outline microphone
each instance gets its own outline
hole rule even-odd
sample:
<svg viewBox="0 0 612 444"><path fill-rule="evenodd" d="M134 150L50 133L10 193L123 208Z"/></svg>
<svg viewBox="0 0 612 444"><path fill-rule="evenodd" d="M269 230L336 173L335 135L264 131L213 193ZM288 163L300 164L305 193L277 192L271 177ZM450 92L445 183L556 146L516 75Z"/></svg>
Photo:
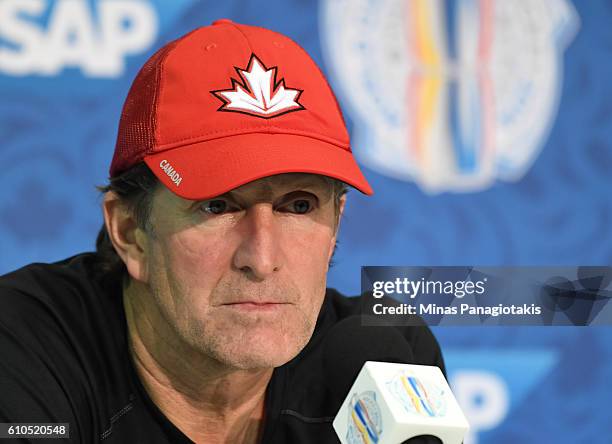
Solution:
<svg viewBox="0 0 612 444"><path fill-rule="evenodd" d="M333 422L333 426L342 444L460 444L469 426L439 367L409 364L415 360L410 346L398 329L390 326L362 326L360 316L351 316L337 323L327 334L323 348L323 364L333 401L341 406Z"/></svg>

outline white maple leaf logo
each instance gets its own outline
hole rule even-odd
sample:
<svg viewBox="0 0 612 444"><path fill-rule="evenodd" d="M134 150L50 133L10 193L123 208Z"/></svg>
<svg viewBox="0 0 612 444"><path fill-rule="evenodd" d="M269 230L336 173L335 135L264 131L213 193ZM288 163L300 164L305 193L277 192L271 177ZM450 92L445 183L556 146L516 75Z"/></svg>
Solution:
<svg viewBox="0 0 612 444"><path fill-rule="evenodd" d="M290 112L306 109L297 101L303 90L287 88L283 79L276 83L277 67L268 69L253 53L246 69L235 68L243 82L231 78L232 89L211 91L216 97L223 101L223 105L217 111L228 111L239 112L263 118L269 118Z"/></svg>

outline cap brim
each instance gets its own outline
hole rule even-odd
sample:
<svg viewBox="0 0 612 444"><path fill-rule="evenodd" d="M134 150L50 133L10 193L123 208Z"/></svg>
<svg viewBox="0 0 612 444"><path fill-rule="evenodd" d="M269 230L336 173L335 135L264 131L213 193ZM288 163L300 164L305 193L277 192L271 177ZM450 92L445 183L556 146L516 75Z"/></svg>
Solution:
<svg viewBox="0 0 612 444"><path fill-rule="evenodd" d="M200 200L218 196L247 183L268 176L285 173L298 172L325 175L342 181L368 195L374 194L359 168L351 152L333 144L306 136L286 134L250 133L205 141L160 152L145 157L144 161L163 184L178 196L192 200Z"/></svg>

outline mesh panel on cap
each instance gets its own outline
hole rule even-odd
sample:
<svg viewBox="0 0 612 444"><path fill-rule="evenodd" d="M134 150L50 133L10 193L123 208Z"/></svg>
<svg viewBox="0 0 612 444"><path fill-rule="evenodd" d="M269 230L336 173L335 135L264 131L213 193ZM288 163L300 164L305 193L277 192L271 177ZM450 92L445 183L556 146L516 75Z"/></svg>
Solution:
<svg viewBox="0 0 612 444"><path fill-rule="evenodd" d="M156 110L159 88L159 82L163 62L166 56L176 45L177 40L158 50L143 66L136 77L131 87L122 111L113 161L111 165L110 176L115 176L142 160L144 156L151 152L155 144Z"/></svg>

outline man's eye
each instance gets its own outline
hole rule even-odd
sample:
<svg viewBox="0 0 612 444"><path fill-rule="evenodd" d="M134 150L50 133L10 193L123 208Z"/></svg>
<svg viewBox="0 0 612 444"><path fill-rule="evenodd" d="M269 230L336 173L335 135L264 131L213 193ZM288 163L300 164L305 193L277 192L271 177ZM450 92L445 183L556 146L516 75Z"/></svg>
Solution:
<svg viewBox="0 0 612 444"><path fill-rule="evenodd" d="M203 204L201 208L204 212L212 214L221 214L227 211L228 205L226 201L222 200L212 200Z"/></svg>
<svg viewBox="0 0 612 444"><path fill-rule="evenodd" d="M308 214L318 208L318 197L308 192L294 192L284 197L283 202L279 202L278 211L294 214Z"/></svg>
<svg viewBox="0 0 612 444"><path fill-rule="evenodd" d="M312 205L310 201L305 199L294 200L290 205L290 206L293 212L297 214L305 214L309 212L312 208Z"/></svg>

